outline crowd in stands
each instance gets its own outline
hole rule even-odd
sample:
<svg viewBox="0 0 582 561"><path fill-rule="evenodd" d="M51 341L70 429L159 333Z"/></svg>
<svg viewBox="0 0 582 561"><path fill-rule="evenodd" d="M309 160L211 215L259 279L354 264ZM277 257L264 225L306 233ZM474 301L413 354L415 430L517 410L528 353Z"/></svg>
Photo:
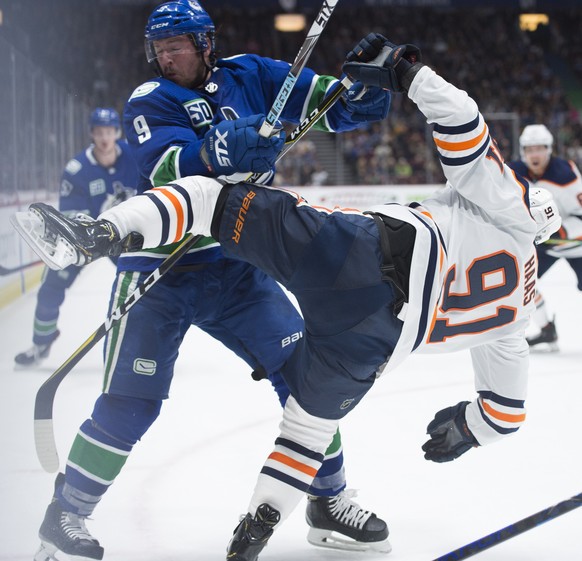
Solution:
<svg viewBox="0 0 582 561"><path fill-rule="evenodd" d="M576 105L582 102L582 9L557 9L550 13L550 25L534 33L521 31L518 24L518 13L511 9L472 8L459 10L419 7L415 8L343 7L339 5L307 64L319 72L339 76L346 52L363 36L372 30L382 33L394 41L415 43L422 49L424 60L447 79L471 93L486 117L506 159L518 157L516 138L522 127L531 123L545 123L555 135L557 152L582 164L582 121ZM143 52L143 27L155 2L124 2L61 0L46 2L20 0L11 4L10 18L19 26L20 44L38 65L90 106L111 105L122 111L124 101L137 85L151 76ZM395 95L388 120L342 136L341 152L357 183L368 184L396 183L403 184L441 182L442 176L424 119L405 96ZM274 9L256 8L249 2L217 7L207 0L205 6L216 23L219 56L247 52L293 61L306 32L283 34L273 29ZM308 137L303 148L294 147L280 164L284 182L292 185L326 181L326 175L317 160L316 146ZM307 17L308 21L315 16L315 8Z"/></svg>

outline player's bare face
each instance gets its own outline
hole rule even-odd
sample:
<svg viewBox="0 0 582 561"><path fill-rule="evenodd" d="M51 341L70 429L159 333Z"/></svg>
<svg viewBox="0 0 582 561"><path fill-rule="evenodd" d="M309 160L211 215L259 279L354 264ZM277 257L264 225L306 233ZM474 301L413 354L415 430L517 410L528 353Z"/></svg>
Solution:
<svg viewBox="0 0 582 561"><path fill-rule="evenodd" d="M539 146L527 146L523 148L525 162L530 172L537 176L541 176L544 172L549 162L551 150L548 146L541 145Z"/></svg>
<svg viewBox="0 0 582 561"><path fill-rule="evenodd" d="M118 136L118 132L116 128L112 126L97 126L92 128L91 134L93 142L95 146L95 151L104 154L115 151L116 141Z"/></svg>
<svg viewBox="0 0 582 561"><path fill-rule="evenodd" d="M189 36L184 35L159 40L154 42L154 48L163 76L168 79L183 87L194 88L202 84L206 79L208 71L207 67L204 61L204 54L196 50Z"/></svg>

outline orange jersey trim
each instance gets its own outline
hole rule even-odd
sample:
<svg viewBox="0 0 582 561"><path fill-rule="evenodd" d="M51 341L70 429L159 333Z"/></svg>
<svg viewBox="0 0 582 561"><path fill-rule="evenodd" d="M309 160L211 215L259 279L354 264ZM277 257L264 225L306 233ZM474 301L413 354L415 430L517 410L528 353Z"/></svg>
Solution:
<svg viewBox="0 0 582 561"><path fill-rule="evenodd" d="M318 470L312 467L298 461L286 455L279 452L274 452L269 455L268 459L275 460L312 477L316 476Z"/></svg>
<svg viewBox="0 0 582 561"><path fill-rule="evenodd" d="M160 194L166 196L174 208L176 215L177 223L176 232L174 240L169 243L175 243L181 240L183 236L182 232L184 228L184 224L185 220L184 213L182 206L175 195L169 190L164 187L158 187L151 190L159 191Z"/></svg>
<svg viewBox="0 0 582 561"><path fill-rule="evenodd" d="M472 139L466 141L456 142L449 142L434 138L435 144L440 148L444 150L451 151L460 151L467 150L473 148L479 144L482 140L487 132L487 128L484 124L483 130L478 136Z"/></svg>
<svg viewBox="0 0 582 561"><path fill-rule="evenodd" d="M483 401L482 403L483 407L487 413L493 417L498 420L514 423L525 422L526 417L525 413L516 415L512 414L503 413L492 408L490 405Z"/></svg>

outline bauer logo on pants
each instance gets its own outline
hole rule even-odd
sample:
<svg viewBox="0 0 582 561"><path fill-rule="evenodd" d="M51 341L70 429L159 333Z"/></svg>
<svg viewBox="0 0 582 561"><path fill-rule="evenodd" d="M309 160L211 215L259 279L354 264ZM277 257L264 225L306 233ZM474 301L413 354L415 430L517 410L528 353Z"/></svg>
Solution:
<svg viewBox="0 0 582 561"><path fill-rule="evenodd" d="M134 362L133 367L133 371L137 374L149 376L153 376L156 372L157 364L155 361L141 358L137 358Z"/></svg>

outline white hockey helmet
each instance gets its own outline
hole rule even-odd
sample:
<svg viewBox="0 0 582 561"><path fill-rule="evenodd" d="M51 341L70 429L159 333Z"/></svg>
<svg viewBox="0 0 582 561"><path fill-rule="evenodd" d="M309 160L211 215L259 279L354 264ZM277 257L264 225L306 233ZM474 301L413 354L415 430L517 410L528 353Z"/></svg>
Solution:
<svg viewBox="0 0 582 561"><path fill-rule="evenodd" d="M524 147L531 146L546 146L551 154L553 143L553 136L546 126L542 124L535 124L533 125L527 125L523 130L519 138L520 150L520 154L523 160L524 154Z"/></svg>

